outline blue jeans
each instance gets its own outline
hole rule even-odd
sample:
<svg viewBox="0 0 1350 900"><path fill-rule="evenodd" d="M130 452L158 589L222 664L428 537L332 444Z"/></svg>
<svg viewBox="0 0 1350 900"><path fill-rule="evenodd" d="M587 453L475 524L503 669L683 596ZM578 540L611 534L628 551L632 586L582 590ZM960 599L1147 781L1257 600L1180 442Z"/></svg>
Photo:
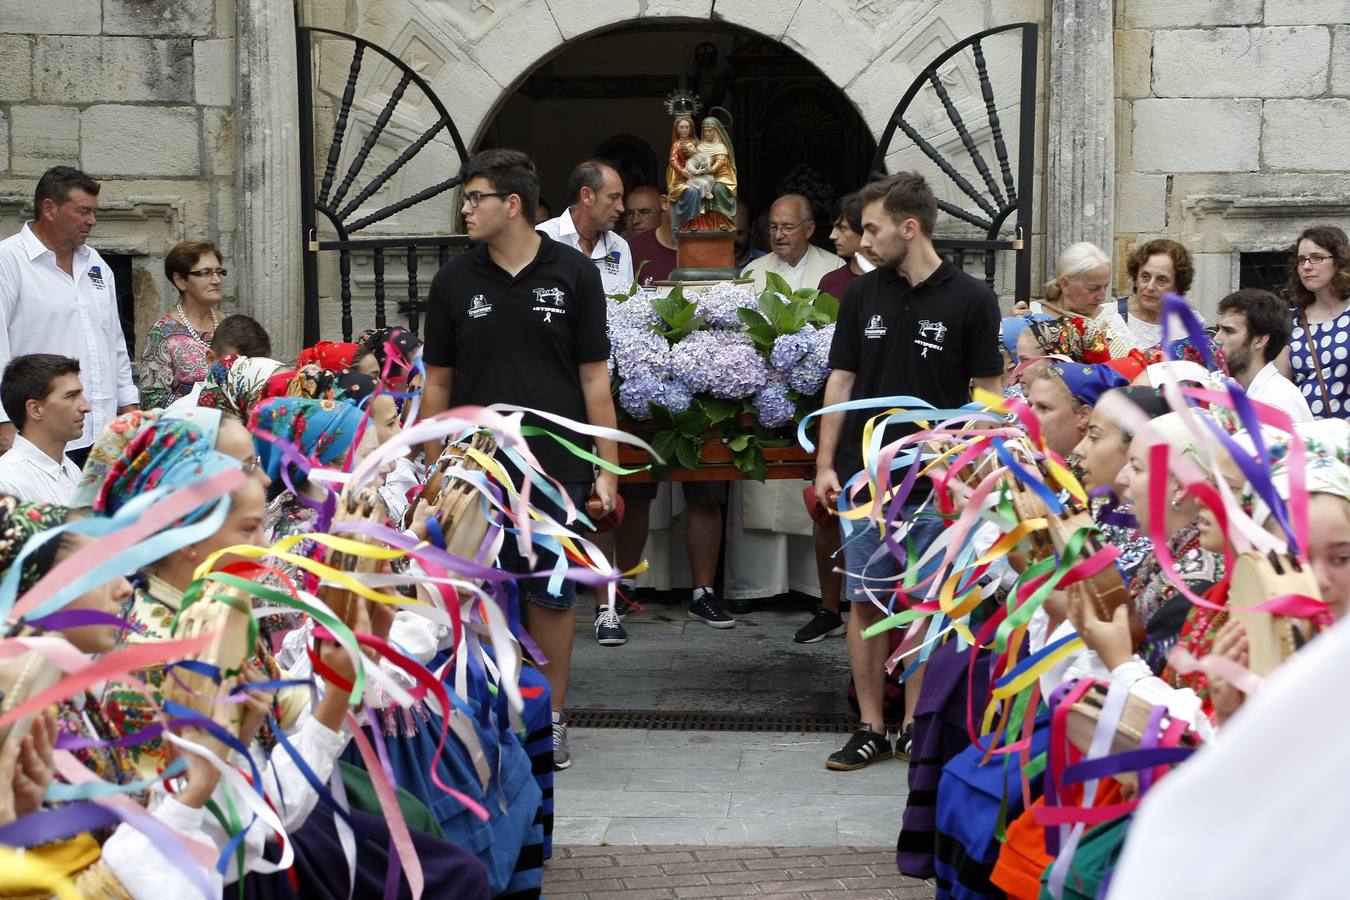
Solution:
<svg viewBox="0 0 1350 900"><path fill-rule="evenodd" d="M870 522L856 527L844 540L844 567L847 573L845 599L851 602L867 602L868 596L862 589L866 584L882 603L890 597L897 583L885 579L892 579L902 571L900 561L888 550L869 563L874 553L884 545L879 528ZM902 521L911 522L909 530L902 536L896 537L897 543L911 551L912 557L904 563L907 568L922 555L941 533L943 527L942 518L930 509L919 515L919 505L903 506Z"/></svg>
<svg viewBox="0 0 1350 900"><path fill-rule="evenodd" d="M575 582L563 579L558 596L548 591L548 577L518 579L517 584L521 598L537 605L554 609L571 609L577 604L577 594ZM528 561L518 552L514 535L508 535L499 553L499 565L504 571L516 573L531 571ZM536 488L531 497L533 505L542 512L548 514L561 524L565 522L565 510ZM578 509L584 513L584 505L591 495L592 483L564 483L564 489ZM536 571L549 571L555 563L557 554L541 546L536 546Z"/></svg>

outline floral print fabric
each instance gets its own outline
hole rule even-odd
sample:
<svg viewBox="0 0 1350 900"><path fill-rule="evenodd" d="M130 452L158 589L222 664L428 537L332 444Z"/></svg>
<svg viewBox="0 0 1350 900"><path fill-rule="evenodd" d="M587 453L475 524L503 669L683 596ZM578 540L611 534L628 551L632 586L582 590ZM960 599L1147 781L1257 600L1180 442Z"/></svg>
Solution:
<svg viewBox="0 0 1350 900"><path fill-rule="evenodd" d="M211 336L210 332L201 333L199 338L171 315L165 315L149 330L140 364L138 384L142 406L148 409L163 408L173 401L188 394L195 385L205 379L207 374L207 353Z"/></svg>

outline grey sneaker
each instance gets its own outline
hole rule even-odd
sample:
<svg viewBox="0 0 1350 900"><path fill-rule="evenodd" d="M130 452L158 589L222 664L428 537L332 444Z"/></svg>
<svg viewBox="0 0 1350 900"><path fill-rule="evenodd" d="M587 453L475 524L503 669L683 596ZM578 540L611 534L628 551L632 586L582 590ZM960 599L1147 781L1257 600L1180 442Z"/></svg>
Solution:
<svg viewBox="0 0 1350 900"><path fill-rule="evenodd" d="M594 629L597 642L600 646L620 646L626 643L627 637L619 614L607 604L599 607L596 611Z"/></svg>
<svg viewBox="0 0 1350 900"><path fill-rule="evenodd" d="M568 726L565 719L552 723L553 741L553 764L555 770L562 770L571 766L570 750L567 739L567 730Z"/></svg>

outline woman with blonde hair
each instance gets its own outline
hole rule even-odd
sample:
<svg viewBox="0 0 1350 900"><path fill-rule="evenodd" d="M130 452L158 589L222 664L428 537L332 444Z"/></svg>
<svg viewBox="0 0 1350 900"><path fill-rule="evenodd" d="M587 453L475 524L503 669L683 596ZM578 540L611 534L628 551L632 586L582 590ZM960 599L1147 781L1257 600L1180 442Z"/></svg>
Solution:
<svg viewBox="0 0 1350 900"><path fill-rule="evenodd" d="M1111 259L1103 250L1090 242L1077 242L1068 247L1058 256L1055 277L1046 284L1043 305L1050 314L1059 317L1081 318L1092 321L1105 331L1111 357L1125 356L1133 346L1127 328L1113 306L1106 303L1111 279Z"/></svg>

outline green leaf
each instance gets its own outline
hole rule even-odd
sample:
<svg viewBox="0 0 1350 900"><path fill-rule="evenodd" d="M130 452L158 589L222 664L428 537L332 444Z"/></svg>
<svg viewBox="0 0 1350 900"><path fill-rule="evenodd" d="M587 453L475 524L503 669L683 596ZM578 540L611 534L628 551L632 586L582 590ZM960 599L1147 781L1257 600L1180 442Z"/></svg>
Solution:
<svg viewBox="0 0 1350 900"><path fill-rule="evenodd" d="M770 324L765 323L752 326L746 330L757 349L766 354L771 351L777 336L776 330Z"/></svg>
<svg viewBox="0 0 1350 900"><path fill-rule="evenodd" d="M737 310L738 319L749 328L753 328L758 325L772 327L767 319L759 312L753 309L739 308Z"/></svg>
<svg viewBox="0 0 1350 900"><path fill-rule="evenodd" d="M767 463L760 449L756 443L752 443L739 452L733 451L733 459L738 469L749 477L762 482L767 478Z"/></svg>
<svg viewBox="0 0 1350 900"><path fill-rule="evenodd" d="M650 407L652 414L652 421L654 426L660 431L676 431L676 426L675 419L664 404L652 403Z"/></svg>
<svg viewBox="0 0 1350 900"><path fill-rule="evenodd" d="M812 305L813 320L823 324L829 324L837 321L840 303L838 299L828 293L820 292Z"/></svg>
<svg viewBox="0 0 1350 900"><path fill-rule="evenodd" d="M675 447L675 457L683 468L698 471L701 467L699 448L701 444L682 437L677 440Z"/></svg>
<svg viewBox="0 0 1350 900"><path fill-rule="evenodd" d="M676 451L676 445L680 438L679 432L671 430L664 430L655 434L651 440L651 445L660 457L668 461L673 459Z"/></svg>
<svg viewBox="0 0 1350 900"><path fill-rule="evenodd" d="M730 438L727 442L728 447L735 453L743 451L749 446L752 437L747 433L742 432L737 434Z"/></svg>
<svg viewBox="0 0 1350 900"><path fill-rule="evenodd" d="M786 297L792 297L793 291L783 277L772 271L766 271L766 290L773 291L779 293Z"/></svg>
<svg viewBox="0 0 1350 900"><path fill-rule="evenodd" d="M716 398L698 398L697 403L706 416L710 426L719 424L735 416L740 410L741 404L735 401Z"/></svg>
<svg viewBox="0 0 1350 900"><path fill-rule="evenodd" d="M687 438L694 439L700 438L705 434L709 427L708 417L700 410L692 408L691 409L674 416L676 426L681 435Z"/></svg>

